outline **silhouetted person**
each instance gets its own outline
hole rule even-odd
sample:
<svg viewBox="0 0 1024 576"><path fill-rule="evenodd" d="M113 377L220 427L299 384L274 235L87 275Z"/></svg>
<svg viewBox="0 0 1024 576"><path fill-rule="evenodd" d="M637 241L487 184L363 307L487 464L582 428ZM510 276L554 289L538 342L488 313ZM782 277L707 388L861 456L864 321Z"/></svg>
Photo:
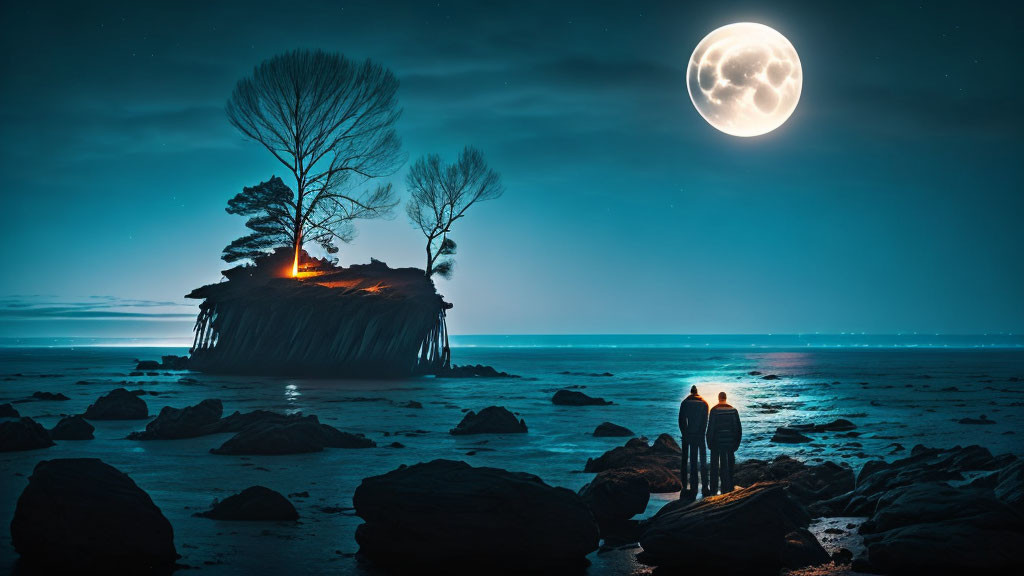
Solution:
<svg viewBox="0 0 1024 576"><path fill-rule="evenodd" d="M707 471L707 459L705 437L708 421L708 405L698 393L696 386L692 386L689 395L681 402L679 414L679 427L682 437L681 481L683 494L688 490L694 497L697 492L698 455L699 459L700 483L703 495L709 494Z"/></svg>
<svg viewBox="0 0 1024 576"><path fill-rule="evenodd" d="M721 490L723 494L733 490L733 472L735 461L735 452L740 446L742 431L740 419L736 409L726 402L727 394L721 391L718 396L719 403L710 410L707 431L707 444L711 451L711 467L710 494L716 494L721 479Z"/></svg>

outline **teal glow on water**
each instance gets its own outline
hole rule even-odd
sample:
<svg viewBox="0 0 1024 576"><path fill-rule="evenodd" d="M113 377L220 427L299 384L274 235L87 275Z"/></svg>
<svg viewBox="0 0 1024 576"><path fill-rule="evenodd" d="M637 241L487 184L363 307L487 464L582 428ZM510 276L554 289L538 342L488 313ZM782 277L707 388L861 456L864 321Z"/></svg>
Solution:
<svg viewBox="0 0 1024 576"><path fill-rule="evenodd" d="M51 428L63 414L81 413L96 397L118 386L160 393L144 396L152 416L165 406L183 407L208 398L221 398L226 413L259 409L317 414L325 423L372 437L380 447L366 450L334 450L304 455L244 458L208 454L229 435L144 443L124 440L128 433L145 427L145 422L96 422L96 440L61 443L46 450L0 454L0 521L8 522L28 476L39 460L64 457L98 457L126 472L150 495L172 522L182 563L203 567L203 574L305 570L310 572L356 573L354 530L361 520L351 515L323 513L319 506L347 507L360 480L408 464L442 457L537 474L550 484L578 489L592 477L581 472L586 460L622 443L626 439L594 438L590 432L607 420L649 437L676 430L678 403L692 383L709 399L724 390L744 418L744 442L737 458L765 458L784 453L809 460L830 459L859 468L867 458L888 456L896 442L907 452L917 443L935 446L978 443L996 452L1023 452L1017 433L1024 425L1024 351L1015 337L946 337L931 344L853 335L824 341L802 336L519 336L455 337L453 354L456 364L486 364L524 377L510 380L416 378L386 381L233 377L159 372L156 376L129 376L136 360L183 353L183 348L114 347L111 342L48 343L46 348L0 347L0 399ZM258 483L286 494L308 490L310 498L293 498L303 520L298 525L226 524L190 516L212 501ZM494 404L506 406L525 419L530 431L527 435L455 437L448 434L467 411ZM774 428L792 423L825 422L843 416L858 424L858 439L819 434L811 445L781 446L769 442ZM615 403L599 407L560 407L549 402L554 391L571 385ZM0 532L0 572L15 561L7 530ZM62 392L72 399L62 402L20 402L36 391ZM593 555L592 574L614 573L623 566L609 566L611 555ZM997 423L986 426L960 425L953 420L983 415ZM646 514L652 514L667 498L655 497ZM421 411L400 406L411 399L423 404ZM767 381L751 371L780 376ZM387 447L398 440L405 448Z"/></svg>

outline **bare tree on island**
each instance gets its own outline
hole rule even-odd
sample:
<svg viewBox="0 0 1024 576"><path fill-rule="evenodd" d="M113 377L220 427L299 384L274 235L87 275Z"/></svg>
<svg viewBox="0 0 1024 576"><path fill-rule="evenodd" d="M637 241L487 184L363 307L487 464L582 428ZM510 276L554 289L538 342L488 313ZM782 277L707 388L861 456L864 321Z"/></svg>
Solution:
<svg viewBox="0 0 1024 576"><path fill-rule="evenodd" d="M412 223L422 231L427 240L425 273L428 278L436 274L449 279L453 272L454 260L450 257L456 253L456 244L449 236L453 224L464 216L467 210L477 202L500 198L504 191L499 174L488 167L482 152L472 147L465 147L455 164L445 164L436 153L419 158L411 168L406 180L411 196L406 205L406 211Z"/></svg>
<svg viewBox="0 0 1024 576"><path fill-rule="evenodd" d="M392 174L403 162L401 142L393 126L401 113L397 103L398 81L390 71L370 60L354 63L343 56L320 51L296 50L268 59L255 68L252 75L238 82L225 108L231 124L248 137L264 146L293 175L294 191L277 177L245 190L229 202L228 213L252 216L246 224L253 232L225 248L223 259L230 261L257 256L276 246L289 245L294 249L293 275L297 275L299 254L305 241L315 242L331 255L338 252L337 242L350 242L354 235L353 220L389 216L398 203L390 183L374 184L369 181Z"/></svg>

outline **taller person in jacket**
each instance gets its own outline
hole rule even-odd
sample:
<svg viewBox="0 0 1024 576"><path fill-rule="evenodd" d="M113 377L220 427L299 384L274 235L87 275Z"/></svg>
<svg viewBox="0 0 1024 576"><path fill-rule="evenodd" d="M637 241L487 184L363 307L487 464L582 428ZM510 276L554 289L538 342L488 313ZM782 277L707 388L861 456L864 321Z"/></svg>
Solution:
<svg viewBox="0 0 1024 576"><path fill-rule="evenodd" d="M705 436L707 430L708 416L708 405L698 393L696 386L692 386L689 394L681 403L679 413L679 428L682 436L681 481L682 485L681 498L688 493L691 498L696 496L697 491L698 457L699 461L700 483L704 496L709 494L707 459Z"/></svg>
<svg viewBox="0 0 1024 576"><path fill-rule="evenodd" d="M736 409L726 402L727 396L725 392L720 392L718 396L719 403L710 410L706 437L708 446L711 451L711 468L710 491L709 495L715 494L718 490L720 479L722 494L727 493L733 490L733 471L735 463L735 452L739 447L742 435L742 429L739 415Z"/></svg>

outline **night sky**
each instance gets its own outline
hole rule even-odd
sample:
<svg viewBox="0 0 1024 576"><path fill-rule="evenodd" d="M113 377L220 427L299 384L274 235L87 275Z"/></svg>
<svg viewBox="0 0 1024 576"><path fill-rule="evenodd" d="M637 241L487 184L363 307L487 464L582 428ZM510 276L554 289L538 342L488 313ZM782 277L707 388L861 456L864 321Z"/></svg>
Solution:
<svg viewBox="0 0 1024 576"><path fill-rule="evenodd" d="M438 287L455 306L448 320L455 333L751 333L870 332L986 333L1024 330L1024 216L1020 55L1024 52L1020 10L983 2L511 2L499 8L479 2L312 2L293 4L250 2L170 2L4 2L0 11L2 58L0 101L0 231L0 335L188 335L184 293L220 278L222 247L243 232L243 219L223 212L228 197L283 170L267 152L229 126L223 107L235 83L263 59L293 48L318 48L376 60L396 72L404 112L398 126L409 161L392 179L401 194L410 161L429 151L451 158L466 144L478 145L505 180L506 196L474 208L453 234L460 247L454 278ZM761 22L785 34L800 54L804 78L801 100L789 122L765 136L745 140L717 132L698 115L685 92L685 65L695 45L712 29L737 21ZM399 210L394 220L359 223L359 237L340 253L342 264L366 262L371 255L394 266L422 266L423 239Z"/></svg>

